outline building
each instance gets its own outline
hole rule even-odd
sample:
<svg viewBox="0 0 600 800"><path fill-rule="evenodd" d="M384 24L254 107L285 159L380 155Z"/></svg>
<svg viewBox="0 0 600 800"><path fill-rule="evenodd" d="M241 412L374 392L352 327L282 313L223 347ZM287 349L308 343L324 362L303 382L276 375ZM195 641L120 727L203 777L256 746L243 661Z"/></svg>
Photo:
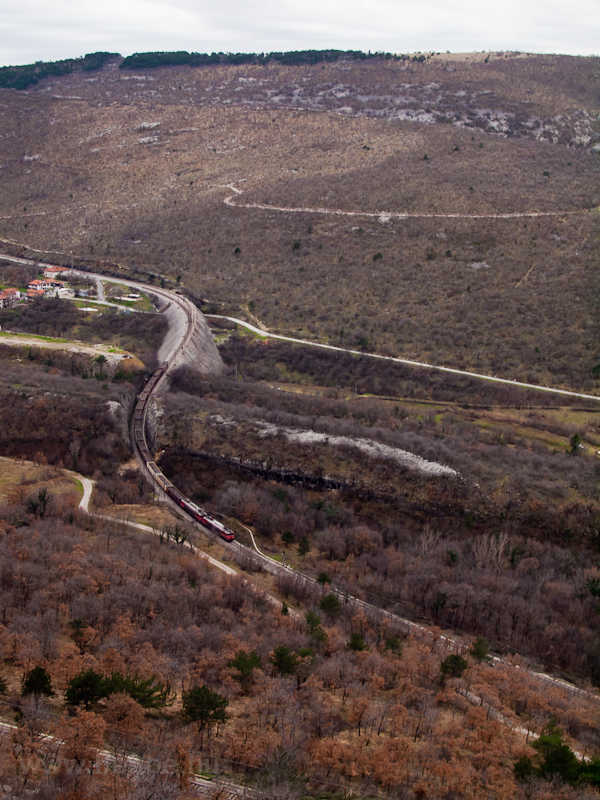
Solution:
<svg viewBox="0 0 600 800"><path fill-rule="evenodd" d="M28 284L28 290L34 290L53 291L59 289L65 288L65 282L53 279L35 279Z"/></svg>
<svg viewBox="0 0 600 800"><path fill-rule="evenodd" d="M43 273L45 278L54 278L65 277L70 271L67 267L53 266L51 267L46 267Z"/></svg>
<svg viewBox="0 0 600 800"><path fill-rule="evenodd" d="M18 289L14 288L8 288L0 292L0 308L10 308L17 304L21 297L21 293Z"/></svg>

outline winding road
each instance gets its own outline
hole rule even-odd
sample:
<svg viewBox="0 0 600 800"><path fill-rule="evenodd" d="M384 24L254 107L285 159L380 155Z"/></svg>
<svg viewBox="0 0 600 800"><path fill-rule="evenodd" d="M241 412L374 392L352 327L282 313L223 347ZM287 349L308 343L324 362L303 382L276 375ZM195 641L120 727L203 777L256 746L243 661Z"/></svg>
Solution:
<svg viewBox="0 0 600 800"><path fill-rule="evenodd" d="M95 482L79 473L64 468L64 474L81 483L83 490L83 494L79 503L78 508L94 518L142 531L159 537L163 534L158 530L150 526L124 519L100 514L90 511L89 506ZM212 566L229 575L234 576L238 574L236 570L224 563L217 560L189 542L185 542L184 546L192 552L205 560ZM5 457L0 457L0 461L9 462L31 466L36 466L33 462L21 459Z"/></svg>
<svg viewBox="0 0 600 800"><path fill-rule="evenodd" d="M264 338L269 338L312 347L421 368L519 388L600 402L600 395L597 395L518 381L430 363L356 350L274 333L238 318L214 314L206 314L209 318L220 319L232 322ZM112 278L92 273L74 271L79 275L89 277L100 283L109 282L128 286L140 292L149 292L162 298L168 306L176 311L178 318L176 323L170 323L170 330L166 341L159 350L159 361L169 361L169 371L185 362L191 336L184 342L180 341L181 332L187 325L190 315L195 319L193 325L201 325L204 318L196 306L183 296L162 288L151 287L131 280ZM47 267L52 265L12 256L0 253L0 258L18 263ZM302 209L275 209L292 211ZM206 331L203 329L203 336L206 341ZM532 213L520 216L536 215ZM231 184L226 188L234 188ZM535 212L541 214L546 212Z"/></svg>
<svg viewBox="0 0 600 800"><path fill-rule="evenodd" d="M159 390L169 371L185 361L185 357L194 336L199 313L186 298L163 289L158 289L153 291L175 310L169 320L169 332L161 348L163 354L161 358L168 366L161 378L156 382L148 399ZM269 333L239 319L220 316L246 328L261 336L363 356L494 381L506 384L593 400L600 399L596 396L527 384L409 360L370 354ZM341 602L362 610L369 616L378 620L388 620L407 632L429 639L433 634L427 627L372 605L331 586L329 591L337 595ZM259 550L251 530L243 526L249 533L253 548L248 548L236 540L227 545L242 556L252 552L252 558L257 559L264 570L275 575L286 574L311 586L316 593L324 588L312 578L272 559ZM541 683L596 702L600 702L597 694L541 672L513 665L508 660L494 656L491 663L521 670ZM89 506L93 488L93 481L73 471L65 470L66 474L80 482L83 488L83 495L79 504L81 510L101 520L129 527L146 533L160 536L161 532L149 526L90 512ZM233 800L249 797L257 797L258 793L232 783L220 783L218 796ZM212 566L231 576L239 574L231 567L208 555L190 542L184 545ZM214 796L216 784L193 775L190 782L200 795ZM450 652L465 652L468 648L458 638L444 634L436 637ZM534 735L527 728L519 727L487 703L489 715L523 735ZM475 705L484 705L484 699L469 691L464 696ZM156 477L137 453L140 464L151 481L156 485ZM143 760L130 756L131 768L139 770L146 769ZM148 289L137 282L111 279L141 291ZM13 725L0 721L0 735L14 732ZM280 601L267 593L261 592L269 603L280 608ZM112 754L102 750L98 757L105 763L111 762ZM172 506L176 504L158 487L161 496ZM101 276L93 275L96 280L108 280ZM195 520L195 526L204 530ZM183 509L176 507L180 515Z"/></svg>
<svg viewBox="0 0 600 800"><path fill-rule="evenodd" d="M206 314L210 318L227 320L249 330L263 338L270 338L297 344L320 348L363 357L376 359L437 371L488 381L520 388L562 395L576 398L592 400L600 402L600 395L594 395L507 379L434 364L362 351L296 338L270 332L237 318L213 314Z"/></svg>
<svg viewBox="0 0 600 800"><path fill-rule="evenodd" d="M288 207L262 203L252 203L234 202L243 192L235 186L235 183L223 184L217 187L229 189L235 193L225 198L223 202L230 207L248 209L256 209L289 213L304 213L337 216L376 218L383 222L394 219L504 219L549 217L575 215L596 209L578 209L566 211L553 211L543 212L537 211L479 214L449 213L381 211L353 211L320 207Z"/></svg>

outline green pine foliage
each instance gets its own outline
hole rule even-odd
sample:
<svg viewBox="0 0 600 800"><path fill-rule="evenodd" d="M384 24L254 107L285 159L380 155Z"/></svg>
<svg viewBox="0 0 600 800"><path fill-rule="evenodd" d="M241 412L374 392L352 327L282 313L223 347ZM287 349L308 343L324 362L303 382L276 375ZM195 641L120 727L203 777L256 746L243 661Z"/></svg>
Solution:
<svg viewBox="0 0 600 800"><path fill-rule="evenodd" d="M294 674L300 662L300 657L284 644L275 648L269 656L268 660L279 674L284 676Z"/></svg>
<svg viewBox="0 0 600 800"><path fill-rule="evenodd" d="M440 667L441 672L444 677L455 678L460 678L468 666L468 662L461 656L457 654L451 654L442 661Z"/></svg>
<svg viewBox="0 0 600 800"><path fill-rule="evenodd" d="M229 701L224 697L206 686L196 686L183 693L182 706L182 716L188 723L197 722L201 731L215 724L227 722L228 716L226 711Z"/></svg>
<svg viewBox="0 0 600 800"><path fill-rule="evenodd" d="M33 695L36 699L42 696L49 697L55 695L52 685L50 675L43 667L37 666L28 671L23 677L21 689L21 695L24 697Z"/></svg>
<svg viewBox="0 0 600 800"><path fill-rule="evenodd" d="M113 694L123 693L129 696L145 709L162 708L172 702L172 694L169 686L158 682L154 675L147 679L143 679L137 675L127 676L115 671L108 677L89 668L77 674L70 682L65 693L65 701L67 705L84 705L87 710L96 705L102 700Z"/></svg>
<svg viewBox="0 0 600 800"><path fill-rule="evenodd" d="M234 678L239 681L241 687L243 692L247 692L254 680L254 670L262 667L261 658L255 650L249 653L244 650L238 650L233 658L228 663L228 667L234 670Z"/></svg>
<svg viewBox="0 0 600 800"><path fill-rule="evenodd" d="M160 51L156 52L136 53L124 59L120 66L121 69L142 69L171 66L199 66L225 64L232 65L277 63L288 66L311 65L322 63L332 63L342 60L364 60L376 58L393 59L402 59L402 56L396 56L390 53L366 53L361 51L330 49L326 50L309 50L262 53L235 53L213 52L209 54L183 51L167 52Z"/></svg>
<svg viewBox="0 0 600 800"><path fill-rule="evenodd" d="M515 762L513 769L516 779L522 782L526 782L535 777L554 782L558 780L571 785L589 784L595 787L600 786L600 759L593 759L589 761L579 760L569 746L565 744L562 731L552 719L545 727L543 732L536 741L532 742L532 746L537 752L535 759L523 756Z"/></svg>
<svg viewBox="0 0 600 800"><path fill-rule="evenodd" d="M120 57L117 53L98 52L88 54L81 58L60 60L55 62L37 62L33 64L17 66L8 66L0 68L0 88L13 88L19 90L25 90L36 84L45 77L56 77L73 73L78 70L88 71L100 69L109 61Z"/></svg>
<svg viewBox="0 0 600 800"><path fill-rule="evenodd" d="M330 615L337 613L341 609L341 604L338 598L335 594L329 594L324 596L320 602L319 607L321 610Z"/></svg>
<svg viewBox="0 0 600 800"><path fill-rule="evenodd" d="M346 644L346 648L351 651L356 652L362 652L368 650L369 648L363 636L362 637L359 633L353 632L350 637Z"/></svg>
<svg viewBox="0 0 600 800"><path fill-rule="evenodd" d="M473 643L468 653L476 660L480 662L487 662L491 660L489 653L489 647L486 641L483 637L478 637Z"/></svg>

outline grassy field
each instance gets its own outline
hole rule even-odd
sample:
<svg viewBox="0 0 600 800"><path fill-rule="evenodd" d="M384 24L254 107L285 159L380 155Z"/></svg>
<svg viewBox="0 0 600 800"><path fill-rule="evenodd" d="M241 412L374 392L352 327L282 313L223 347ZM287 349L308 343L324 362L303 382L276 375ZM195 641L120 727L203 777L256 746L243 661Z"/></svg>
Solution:
<svg viewBox="0 0 600 800"><path fill-rule="evenodd" d="M175 525L178 521L181 522L181 517L163 505L142 505L128 504L126 505L114 504L96 510L104 515L120 520L128 522L133 522L149 526L158 531L162 530L166 527Z"/></svg>
<svg viewBox="0 0 600 800"><path fill-rule="evenodd" d="M20 493L24 496L34 495L43 488L47 488L52 495L59 496L74 494L80 499L83 494L81 483L73 478L64 475L61 470L45 466L34 466L29 463L20 463L16 461L0 458L0 502L6 502L13 493Z"/></svg>
<svg viewBox="0 0 600 800"><path fill-rule="evenodd" d="M0 337L6 338L7 337L21 337L25 338L29 340L39 340L41 343L46 342L68 344L72 342L70 340L53 337L30 334L15 333L4 331L0 331Z"/></svg>
<svg viewBox="0 0 600 800"><path fill-rule="evenodd" d="M95 311L101 311L104 307L100 304L98 304L93 301L85 300L71 300L70 302L74 304L77 308L84 309L82 308L92 309Z"/></svg>
<svg viewBox="0 0 600 800"><path fill-rule="evenodd" d="M110 302L129 308L141 311L151 312L155 310L147 295L142 294L140 300L133 300L123 299L119 297L113 296L110 297Z"/></svg>

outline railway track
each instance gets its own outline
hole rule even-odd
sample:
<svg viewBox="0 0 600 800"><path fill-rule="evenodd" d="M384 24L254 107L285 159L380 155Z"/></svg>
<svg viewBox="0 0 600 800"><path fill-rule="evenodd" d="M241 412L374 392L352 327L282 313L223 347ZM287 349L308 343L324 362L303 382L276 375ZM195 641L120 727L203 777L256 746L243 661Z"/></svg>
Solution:
<svg viewBox="0 0 600 800"><path fill-rule="evenodd" d="M155 463L147 445L145 430L145 423L148 406L153 396L163 383L172 365L165 361L150 378L140 395L134 412L133 437L139 456L149 477L159 488L166 497L172 500L206 532L219 535L227 541L229 547L240 555L252 554L253 559L259 563L264 570L274 575L286 574L310 587L317 595L324 588L314 579L290 567L272 559L260 551L252 537L253 549L234 539L232 530L214 517L198 507L188 498L176 489ZM434 635L428 627L405 618L367 602L335 587L330 587L329 592L336 595L342 604L363 610L369 617L378 621L388 620L407 634L412 634L431 639ZM600 698L597 694L578 687L567 681L536 670L514 665L503 657L493 656L491 664L519 669L543 684L564 690L576 696L582 696L600 703ZM435 634L436 640L446 646L448 650L458 653L468 653L468 646L453 636ZM193 319L188 317L188 328L179 347L183 349L193 334ZM165 292L171 295L171 302L184 302L182 297Z"/></svg>
<svg viewBox="0 0 600 800"><path fill-rule="evenodd" d="M218 798L222 800L251 800L262 796L258 791L244 786L219 779L211 780L192 773L189 777L189 785L199 797ZM115 765L124 763L132 773L143 774L151 771L151 767L143 757L132 755L125 756L121 759L117 759L114 754L106 750L100 750L97 755L98 761L107 772L113 771ZM0 736L11 736L18 730L18 726L14 724L0 721ZM40 740L62 747L65 743L60 739L50 734L40 734Z"/></svg>

